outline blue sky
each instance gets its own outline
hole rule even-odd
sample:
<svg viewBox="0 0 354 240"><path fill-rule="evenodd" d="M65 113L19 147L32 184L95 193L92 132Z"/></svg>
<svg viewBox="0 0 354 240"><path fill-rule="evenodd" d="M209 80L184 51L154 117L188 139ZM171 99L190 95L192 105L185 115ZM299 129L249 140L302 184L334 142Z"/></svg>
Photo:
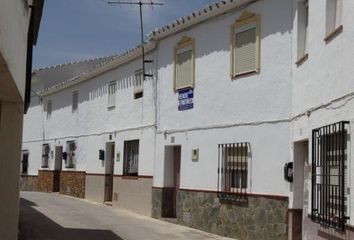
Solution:
<svg viewBox="0 0 354 240"><path fill-rule="evenodd" d="M83 59L109 55L116 53L120 53L139 44L140 40L139 10L137 6L112 6L108 5L102 0L46 0L41 25L38 42L34 50L34 68L49 66ZM216 2L218 0L153 0L164 4L165 5L152 8L147 5L144 9L144 20L145 34L157 27L161 26L201 8L210 3ZM133 0L124 0L127 1L135 1Z"/></svg>

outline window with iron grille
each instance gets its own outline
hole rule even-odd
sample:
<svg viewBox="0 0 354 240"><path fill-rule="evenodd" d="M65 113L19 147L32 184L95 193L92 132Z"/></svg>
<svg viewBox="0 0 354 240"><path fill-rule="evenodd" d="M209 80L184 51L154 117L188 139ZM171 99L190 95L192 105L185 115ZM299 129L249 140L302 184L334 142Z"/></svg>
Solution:
<svg viewBox="0 0 354 240"><path fill-rule="evenodd" d="M117 82L111 82L110 84L109 82L108 91L108 108L112 108L115 107L116 101Z"/></svg>
<svg viewBox="0 0 354 240"><path fill-rule="evenodd" d="M22 153L21 171L22 174L27 174L28 172L28 158L29 154L28 150L23 150Z"/></svg>
<svg viewBox="0 0 354 240"><path fill-rule="evenodd" d="M123 174L126 176L138 176L138 172L139 152L139 140L134 140L130 141L125 141L124 144L124 169Z"/></svg>
<svg viewBox="0 0 354 240"><path fill-rule="evenodd" d="M43 144L42 147L42 168L48 168L49 164L49 156L50 148L49 144Z"/></svg>
<svg viewBox="0 0 354 240"><path fill-rule="evenodd" d="M312 139L312 205L311 216L312 220L326 227L330 227L339 230L344 231L347 218L347 170L347 133L349 122L340 122L313 130Z"/></svg>
<svg viewBox="0 0 354 240"><path fill-rule="evenodd" d="M67 148L67 153L66 168L74 168L74 164L75 156L76 145L75 141L68 141L67 143L66 150Z"/></svg>
<svg viewBox="0 0 354 240"><path fill-rule="evenodd" d="M249 143L242 142L244 143L219 144L218 149L218 192L219 198L226 200L239 200L246 199L246 195L248 186L248 181L249 147Z"/></svg>

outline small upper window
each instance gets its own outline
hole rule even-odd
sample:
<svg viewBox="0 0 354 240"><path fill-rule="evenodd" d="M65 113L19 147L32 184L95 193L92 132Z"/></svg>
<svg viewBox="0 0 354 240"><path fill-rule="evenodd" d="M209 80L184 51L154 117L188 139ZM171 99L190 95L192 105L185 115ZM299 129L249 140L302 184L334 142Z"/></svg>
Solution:
<svg viewBox="0 0 354 240"><path fill-rule="evenodd" d="M236 21L231 27L231 34L232 38L231 47L231 77L235 77L241 75L254 72L259 72L260 68L260 17L246 11Z"/></svg>
<svg viewBox="0 0 354 240"><path fill-rule="evenodd" d="M326 36L329 36L334 33L337 29L341 27L342 23L342 8L343 0L327 0L326 3Z"/></svg>
<svg viewBox="0 0 354 240"><path fill-rule="evenodd" d="M134 99L142 98L143 96L143 87L144 81L143 72L144 71L140 70L135 73L134 90Z"/></svg>
<svg viewBox="0 0 354 240"><path fill-rule="evenodd" d="M78 91L74 91L72 94L72 112L76 112L78 108Z"/></svg>
<svg viewBox="0 0 354 240"><path fill-rule="evenodd" d="M112 108L115 107L116 101L117 82L111 82L108 87L108 108Z"/></svg>
<svg viewBox="0 0 354 240"><path fill-rule="evenodd" d="M182 39L175 48L174 72L174 87L175 91L186 88L190 88L194 87L195 67L195 59L194 50L195 46L194 40L188 37L183 37Z"/></svg>
<svg viewBox="0 0 354 240"><path fill-rule="evenodd" d="M298 16L297 37L297 56L298 62L302 60L303 58L307 56L308 46L308 34L309 14L309 10L308 1L302 1L298 3Z"/></svg>
<svg viewBox="0 0 354 240"><path fill-rule="evenodd" d="M48 100L47 105L47 119L50 119L51 118L52 110L52 101L50 100Z"/></svg>

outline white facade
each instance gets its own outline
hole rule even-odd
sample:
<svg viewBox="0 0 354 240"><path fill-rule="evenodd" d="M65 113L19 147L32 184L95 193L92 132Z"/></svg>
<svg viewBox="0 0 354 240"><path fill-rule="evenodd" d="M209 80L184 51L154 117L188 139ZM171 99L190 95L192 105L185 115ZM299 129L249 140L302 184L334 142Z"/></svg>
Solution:
<svg viewBox="0 0 354 240"><path fill-rule="evenodd" d="M249 191L255 193L264 193L282 195L287 195L289 191L289 184L283 181L282 170L285 163L289 161L290 122L289 121L291 101L291 18L291 1L260 1L249 6L246 11L261 15L261 64L259 73L234 79L230 78L230 27L241 15L243 11L233 10L223 15L213 18L194 27L160 40L157 52L159 61L158 72L158 122L156 175L154 179L154 186L163 187L163 145L171 145L170 137L175 136L175 144L182 146L181 173L181 188L204 190L216 190L217 184L217 158L218 144L227 143L250 142L252 150L252 169L250 173L251 185ZM178 111L178 95L173 89L173 49L184 35L194 39L196 56L195 69L194 109L185 111ZM194 163L191 159L192 148L199 148L199 161ZM265 182L263 176L275 176ZM274 7L281 9L281 11L273 12ZM273 58L275 51L278 57ZM195 178L196 174L202 177ZM164 137L166 131L168 138Z"/></svg>
<svg viewBox="0 0 354 240"><path fill-rule="evenodd" d="M326 0L309 0L309 16L306 34L306 47L298 44L298 23L306 23L305 19L299 22L299 0L266 0L252 1L242 0L220 2L150 33L148 59L154 59L154 63L148 70L155 77L144 82L143 98L134 99L134 80L136 71L141 68L140 49L134 49L121 56L102 63L87 74L76 75L60 84L38 88L38 92L43 98L41 102L34 96L29 113L25 120L23 149L29 150L29 174L36 175L41 163L42 144L49 143L52 150L70 140L78 142L74 171L85 171L87 175L106 174L105 161L99 161L99 150L105 149L108 142L115 142L114 175L124 176L124 141L139 139L139 163L138 176L154 178L148 183L116 180L113 192L120 203L115 206L129 208L129 199L134 203L139 198L152 199L145 188L175 188L171 147L180 146L179 190L202 192L218 192L218 145L228 143L248 143L250 147L248 160L247 193L251 195L287 199L289 212L302 210L302 222L294 222L295 218L289 220L289 239L293 239L293 232L296 225L303 225L303 239L322 239L316 231L350 240L351 232L339 234L311 222L307 215L311 213L311 204L312 130L323 126L341 121L354 121L353 108L354 83L351 78L351 68L354 31L350 28L353 18L354 3L343 1L342 23L330 37L326 29ZM230 29L234 23L245 15L253 14L260 17L260 35L259 70L253 73L236 77L230 77ZM185 111L178 111L178 93L174 89L174 49L184 37L193 40L195 62L193 108ZM86 183L86 197L103 203L103 190L96 187L104 185L92 176ZM113 81L118 81L114 108L108 108L108 86ZM284 179L284 165L290 162L294 162L294 182L290 183ZM354 226L354 199L348 194L348 224ZM78 111L73 113L72 108L72 91L79 91ZM353 144L350 140L347 155L349 171L354 169L351 159L354 155L350 150ZM46 104L49 99L52 103L52 115L47 119ZM348 171L347 178L348 189L354 185L353 175ZM137 202L137 211L150 216L149 211ZM50 159L48 169L54 170L54 154ZM299 46L305 50L304 56L298 56ZM50 68L47 76L38 82L39 87L50 74ZM197 152L198 156L194 160L191 152ZM123 197L129 191L135 192L128 197Z"/></svg>
<svg viewBox="0 0 354 240"><path fill-rule="evenodd" d="M22 127L24 109L26 82L26 71L29 66L29 59L28 54L37 37L40 19L43 5L43 1L19 1L6 0L1 2L0 15L0 153L0 190L1 194L0 217L0 239L13 240L18 238L19 187L19 174L21 155ZM30 22L31 14L33 18L32 27ZM30 33L34 39L27 39ZM36 11L31 10L29 5L36 9Z"/></svg>

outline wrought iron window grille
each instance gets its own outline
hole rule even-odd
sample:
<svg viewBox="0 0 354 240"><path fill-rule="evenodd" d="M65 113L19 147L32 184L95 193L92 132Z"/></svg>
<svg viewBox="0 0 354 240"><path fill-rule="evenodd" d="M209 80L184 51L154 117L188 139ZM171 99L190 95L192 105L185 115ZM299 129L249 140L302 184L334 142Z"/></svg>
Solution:
<svg viewBox="0 0 354 240"><path fill-rule="evenodd" d="M240 203L247 203L248 199L247 197L248 179L249 157L250 144L246 142L241 143L221 144L218 145L218 181L217 186L218 194L218 198L223 201L228 201Z"/></svg>
<svg viewBox="0 0 354 240"><path fill-rule="evenodd" d="M347 180L348 155L347 148L349 122L343 121L337 123L314 129L312 133L312 192L311 202L312 206L311 213L311 220L325 227L333 228L340 231L345 231L345 225L348 218L347 213Z"/></svg>

